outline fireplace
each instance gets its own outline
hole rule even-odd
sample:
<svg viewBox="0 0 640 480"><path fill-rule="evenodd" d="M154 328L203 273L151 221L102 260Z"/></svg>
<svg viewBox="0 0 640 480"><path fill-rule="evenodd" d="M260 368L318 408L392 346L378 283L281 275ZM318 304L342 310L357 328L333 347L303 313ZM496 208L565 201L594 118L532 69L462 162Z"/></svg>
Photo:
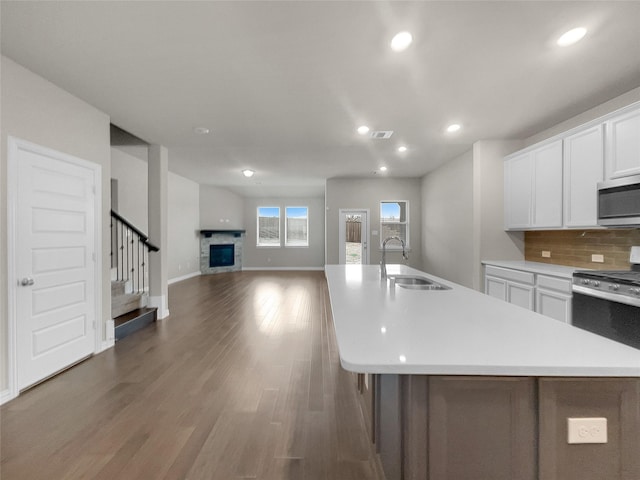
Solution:
<svg viewBox="0 0 640 480"><path fill-rule="evenodd" d="M234 266L234 244L216 244L209 246L210 253L209 254L209 267L213 268L218 267Z"/></svg>
<svg viewBox="0 0 640 480"><path fill-rule="evenodd" d="M243 242L245 234L245 230L201 230L200 251L200 270L202 274L211 274L236 271L242 270L242 260Z"/></svg>

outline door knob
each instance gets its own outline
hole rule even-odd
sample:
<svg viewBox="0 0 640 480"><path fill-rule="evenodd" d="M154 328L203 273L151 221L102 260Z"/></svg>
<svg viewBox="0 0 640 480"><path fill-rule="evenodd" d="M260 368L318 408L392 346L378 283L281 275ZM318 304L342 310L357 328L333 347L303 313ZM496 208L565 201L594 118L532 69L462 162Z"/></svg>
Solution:
<svg viewBox="0 0 640 480"><path fill-rule="evenodd" d="M29 286L34 285L34 279L29 277L24 277L20 282L21 285L24 286Z"/></svg>

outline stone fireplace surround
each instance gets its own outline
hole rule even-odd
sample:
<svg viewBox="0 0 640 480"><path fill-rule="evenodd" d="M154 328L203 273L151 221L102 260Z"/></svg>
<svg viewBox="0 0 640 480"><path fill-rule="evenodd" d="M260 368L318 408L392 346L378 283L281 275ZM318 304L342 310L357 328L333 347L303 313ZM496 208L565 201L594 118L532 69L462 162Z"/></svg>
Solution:
<svg viewBox="0 0 640 480"><path fill-rule="evenodd" d="M242 270L242 260L243 242L245 235L245 230L200 230L200 270L202 274L211 274L236 271ZM214 267L210 267L210 261L209 257L210 251L210 245L227 245L234 244L234 264L230 266Z"/></svg>

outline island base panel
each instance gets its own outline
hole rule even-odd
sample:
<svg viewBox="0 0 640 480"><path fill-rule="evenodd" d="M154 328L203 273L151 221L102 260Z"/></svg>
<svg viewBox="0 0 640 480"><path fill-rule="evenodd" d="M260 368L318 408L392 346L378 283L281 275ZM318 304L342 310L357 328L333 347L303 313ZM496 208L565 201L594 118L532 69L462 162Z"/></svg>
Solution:
<svg viewBox="0 0 640 480"><path fill-rule="evenodd" d="M640 480L640 378L552 378L518 377L440 376L376 374L376 388L373 402L375 439L387 480L461 480L465 479L522 480ZM609 439L606 444L567 444L567 418L607 417Z"/></svg>

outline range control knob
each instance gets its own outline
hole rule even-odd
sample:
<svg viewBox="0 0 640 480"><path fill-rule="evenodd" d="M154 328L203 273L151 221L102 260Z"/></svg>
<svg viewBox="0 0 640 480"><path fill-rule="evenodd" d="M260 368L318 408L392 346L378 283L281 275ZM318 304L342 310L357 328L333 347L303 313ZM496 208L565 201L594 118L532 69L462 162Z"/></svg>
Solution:
<svg viewBox="0 0 640 480"><path fill-rule="evenodd" d="M589 284L589 280L587 279L583 279L582 282L583 285L587 285Z"/></svg>
<svg viewBox="0 0 640 480"><path fill-rule="evenodd" d="M640 295L640 288L630 288L630 290L629 290L631 294Z"/></svg>
<svg viewBox="0 0 640 480"><path fill-rule="evenodd" d="M597 287L600 285L600 282L596 280L593 280L590 282L592 286Z"/></svg>
<svg viewBox="0 0 640 480"><path fill-rule="evenodd" d="M618 291L619 289L619 285L617 284L613 284L609 286L610 289L614 291Z"/></svg>

